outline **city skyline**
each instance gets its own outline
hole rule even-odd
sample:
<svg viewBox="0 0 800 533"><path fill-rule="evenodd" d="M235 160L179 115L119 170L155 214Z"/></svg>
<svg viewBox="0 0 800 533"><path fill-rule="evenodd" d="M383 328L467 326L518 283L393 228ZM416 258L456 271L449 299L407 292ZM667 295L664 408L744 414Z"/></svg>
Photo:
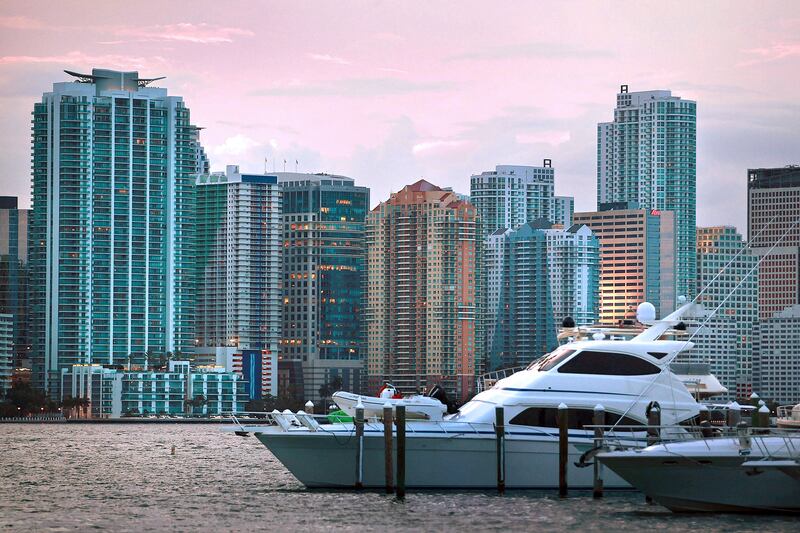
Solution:
<svg viewBox="0 0 800 533"><path fill-rule="evenodd" d="M167 76L167 84L192 103L214 171L235 163L248 172L259 172L268 156L268 168L294 170L295 159L303 172L326 171L355 177L373 190L373 203L422 176L462 193L468 189L470 175L499 164L530 165L549 157L560 173L558 194L576 196L576 211L594 210L595 161L595 124L610 120L614 97L621 83L635 91L663 89L698 102L698 226L728 224L745 230L746 168L782 166L795 161L798 145L790 130L800 114L792 95L796 75L790 67L800 59L800 8L784 4L707 3L693 8L688 19L682 9L653 4L643 11L662 20L662 24L621 24L630 14L630 3L610 12L595 4L496 6L490 12L452 17L453 4L439 3L420 13L402 6L374 5L350 12L313 2L291 10L279 4L240 5L222 11L209 5L190 13L177 3L152 11L118 13L112 5L73 10L81 20L34 3L6 8L0 18L0 102L7 114L0 131L0 159L5 171L0 183L5 193L20 196L20 208L29 206L29 144L17 132L30 127L29 107L67 69L87 72L92 66L136 70L148 77ZM537 36L529 38L519 28L537 22ZM651 46L625 46L645 42L659 43ZM731 194L713 194L721 186Z"/></svg>

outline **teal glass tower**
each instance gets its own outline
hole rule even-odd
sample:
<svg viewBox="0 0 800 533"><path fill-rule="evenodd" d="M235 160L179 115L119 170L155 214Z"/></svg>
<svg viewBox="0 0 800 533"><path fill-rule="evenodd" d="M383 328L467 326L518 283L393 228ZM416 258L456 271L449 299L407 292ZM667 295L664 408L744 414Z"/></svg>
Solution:
<svg viewBox="0 0 800 533"><path fill-rule="evenodd" d="M618 95L613 122L598 123L598 150L597 161L598 203L634 202L641 208L657 212L665 210L674 212L676 249L675 264L676 295L692 296L697 293L696 231L696 102L676 97L666 90L629 92L627 85L622 85Z"/></svg>
<svg viewBox="0 0 800 533"><path fill-rule="evenodd" d="M76 78L73 83L56 83L33 109L33 206L29 231L33 382L57 398L60 369L76 364L132 365L147 366L148 355L188 350L194 343L194 239L195 181L205 161L195 126L190 123L190 112L180 97L167 95L167 89L148 86L156 80L140 78L138 73L93 69L91 74L67 73Z"/></svg>
<svg viewBox="0 0 800 533"><path fill-rule="evenodd" d="M365 322L364 314L366 275L365 219L369 208L369 188L355 185L353 178L336 175L293 173L276 173L283 195L283 337L281 341L279 367L285 377L279 378L279 388L283 394L314 401L338 389L360 392L364 380Z"/></svg>

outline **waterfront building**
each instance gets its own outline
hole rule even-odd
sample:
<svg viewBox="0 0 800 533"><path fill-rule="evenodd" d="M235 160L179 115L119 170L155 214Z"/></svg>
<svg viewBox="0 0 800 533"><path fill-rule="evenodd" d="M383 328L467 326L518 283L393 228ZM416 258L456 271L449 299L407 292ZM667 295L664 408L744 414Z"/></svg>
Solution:
<svg viewBox="0 0 800 533"><path fill-rule="evenodd" d="M83 406L85 415L92 418L119 418L122 414L122 402L123 372L97 364L78 364L70 367L61 369L60 384L60 401L71 399L81 399L87 404Z"/></svg>
<svg viewBox="0 0 800 533"><path fill-rule="evenodd" d="M753 388L762 399L784 405L800 403L800 357L797 350L800 345L800 305L794 305L775 313L769 318L760 320L755 324L753 332L752 369L753 377Z"/></svg>
<svg viewBox="0 0 800 533"><path fill-rule="evenodd" d="M250 400L262 399L268 396L277 397L279 393L278 386L278 353L270 349L244 349L234 346L201 346L195 349L191 357L192 368L209 367L219 367L228 372L233 372L241 376L247 383L248 396Z"/></svg>
<svg viewBox="0 0 800 533"><path fill-rule="evenodd" d="M496 230L508 228L514 229L526 223L542 218L553 221L555 213L554 188L555 170L550 159L545 159L541 167L516 165L498 165L494 171L487 171L472 176L470 182L470 202L476 207L480 221L481 235L484 239Z"/></svg>
<svg viewBox="0 0 800 533"><path fill-rule="evenodd" d="M345 390L359 393L362 387L365 358L364 350L365 220L369 205L369 189L355 184L353 178L324 174L276 173L283 193L283 330L278 362L292 378L283 382L287 386L282 393L299 399L317 401L331 384L337 384Z"/></svg>
<svg viewBox="0 0 800 533"><path fill-rule="evenodd" d="M554 318L548 259L548 237L541 227L550 227L545 221L546 226L530 223L524 224L515 230L503 229L495 231L488 239L486 269L487 288L486 345L488 371L517 367L526 364L557 347L556 324Z"/></svg>
<svg viewBox="0 0 800 533"><path fill-rule="evenodd" d="M141 78L138 73L93 69L91 74L71 73L74 83L56 83L33 108L33 203L29 233L32 359L35 384L58 398L61 369L77 364L121 365L144 364L148 354L189 351L195 344L195 182L200 172L196 128L190 121L190 113L181 97L168 95L166 89L148 86L156 80Z"/></svg>
<svg viewBox="0 0 800 533"><path fill-rule="evenodd" d="M396 193L373 209L367 218L368 273L367 282L367 349L370 392L376 392L383 381L390 381L403 392L415 392L439 383L454 400L467 400L474 390L476 362L482 360L482 342L476 326L476 282L479 273L480 249L476 241L477 212L474 206L458 199L454 193L421 180Z"/></svg>
<svg viewBox="0 0 800 533"><path fill-rule="evenodd" d="M698 285L702 293L698 299L706 311L695 319L696 325L705 324L695 335L693 339L695 346L686 356L694 362L709 363L710 370L729 391L729 399L748 398L753 391L752 386L751 352L752 348L752 328L758 317L758 277L754 268L759 259L750 249L746 249L742 236L733 227L727 226L697 228L697 261Z"/></svg>
<svg viewBox="0 0 800 533"><path fill-rule="evenodd" d="M588 226L600 241L600 291L599 318L601 323L617 325L622 321L635 319L637 306L644 301L652 302L661 318L674 311L676 299L675 295L674 270L675 261L674 218L672 212L647 209L639 209L635 202L600 204L600 211L574 213L574 223Z"/></svg>
<svg viewBox="0 0 800 533"><path fill-rule="evenodd" d="M267 361L278 354L282 336L283 288L283 229L282 196L277 175L241 174L238 166L228 165L225 171L199 177L197 184L197 254L198 276L197 321L197 353L209 347L227 347L239 355L256 353L257 360L264 351ZM258 383L258 394L276 394L273 383Z"/></svg>
<svg viewBox="0 0 800 533"><path fill-rule="evenodd" d="M0 313L13 314L13 329L14 359L13 363L15 367L28 365L30 342L28 334L27 268L28 224L30 209L18 209L18 197L0 196Z"/></svg>
<svg viewBox="0 0 800 533"><path fill-rule="evenodd" d="M566 229L573 225L574 207L574 198L566 196L554 196L553 203L553 215L550 221Z"/></svg>
<svg viewBox="0 0 800 533"><path fill-rule="evenodd" d="M14 351L13 348L13 316L9 314L0 313L0 398L4 398L11 389L12 381Z"/></svg>
<svg viewBox="0 0 800 533"><path fill-rule="evenodd" d="M627 85L623 85L618 93L613 122L598 123L597 199L599 204L618 202L636 202L641 209L673 212L675 219L675 289L671 294L693 297L696 293L696 102L678 97L665 90L629 92Z"/></svg>
<svg viewBox="0 0 800 533"><path fill-rule="evenodd" d="M189 361L170 361L167 371L123 371L104 367L100 365L75 365L61 370L61 401L70 398L88 400L91 417L108 418L117 418L121 416L140 416L163 414L205 416L244 411L248 397L247 382L238 374L217 366L203 366L192 368Z"/></svg>
<svg viewBox="0 0 800 533"><path fill-rule="evenodd" d="M763 258L758 272L759 319L770 319L774 314L800 303L800 226L797 222L800 218L800 165L780 168L748 169L748 236L753 253Z"/></svg>

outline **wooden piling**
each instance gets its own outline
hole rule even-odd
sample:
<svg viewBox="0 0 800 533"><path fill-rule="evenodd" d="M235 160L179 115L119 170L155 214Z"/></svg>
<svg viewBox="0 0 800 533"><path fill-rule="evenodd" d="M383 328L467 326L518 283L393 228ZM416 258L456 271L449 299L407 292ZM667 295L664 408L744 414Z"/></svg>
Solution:
<svg viewBox="0 0 800 533"><path fill-rule="evenodd" d="M728 405L727 412L726 423L728 427L733 428L737 427L741 421L741 407L738 403L734 401Z"/></svg>
<svg viewBox="0 0 800 533"><path fill-rule="evenodd" d="M595 426L594 433L594 444L595 448L603 447L604 431L605 419L604 405L598 404L594 407L593 420ZM593 499L602 498L603 494L603 479L602 464L595 456L593 468Z"/></svg>
<svg viewBox="0 0 800 533"><path fill-rule="evenodd" d="M559 475L559 497L566 497L568 492L567 473L568 451L568 406L562 402L558 407L557 415L557 419L559 430L559 461L558 465Z"/></svg>
<svg viewBox="0 0 800 533"><path fill-rule="evenodd" d="M757 426L761 428L769 428L770 424L770 410L766 405L762 405L757 412Z"/></svg>
<svg viewBox="0 0 800 533"><path fill-rule="evenodd" d="M406 443L406 408L402 401L397 404L395 409L396 415L397 441L397 472L396 495L398 499L404 499L405 495L405 469L406 463L405 459Z"/></svg>
<svg viewBox="0 0 800 533"><path fill-rule="evenodd" d="M359 398L359 400L355 410L355 421L356 449L356 477L355 488L359 489L363 488L363 462L364 440L364 407Z"/></svg>
<svg viewBox="0 0 800 533"><path fill-rule="evenodd" d="M661 413L659 402L651 402L647 416L648 420L647 437L647 442L648 446L658 443L660 439Z"/></svg>
<svg viewBox="0 0 800 533"><path fill-rule="evenodd" d="M505 487L505 439L504 416L504 407L500 406L495 407L496 417L495 425L496 439L496 451L497 473L497 489L500 494L504 493Z"/></svg>
<svg viewBox="0 0 800 533"><path fill-rule="evenodd" d="M393 429L392 425L393 421L393 411L391 403L387 402L383 407L384 440L385 448L385 489L387 494L394 493L392 450L393 452Z"/></svg>

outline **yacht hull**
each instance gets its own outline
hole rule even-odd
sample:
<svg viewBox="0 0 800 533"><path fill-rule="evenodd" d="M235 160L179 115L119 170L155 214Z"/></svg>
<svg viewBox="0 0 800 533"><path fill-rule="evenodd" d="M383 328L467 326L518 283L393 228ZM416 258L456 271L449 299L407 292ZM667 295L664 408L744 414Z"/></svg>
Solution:
<svg viewBox="0 0 800 533"><path fill-rule="evenodd" d="M599 455L601 462L658 503L676 512L800 512L800 479L788 469L755 467L743 465L748 460L749 456L713 457L701 457L681 456L675 453L669 454L648 455L635 452L613 452Z"/></svg>
<svg viewBox="0 0 800 533"><path fill-rule="evenodd" d="M483 436L450 434L445 436L430 436L408 435L406 441L406 487L413 488L482 489L497 487L496 441L493 434ZM309 488L352 488L356 481L356 456L357 440L352 433L310 432L276 432L255 433L257 437L299 481ZM558 442L556 438L541 437L533 439L506 438L506 488L558 489ZM384 468L384 437L373 434L364 437L363 470L363 487L385 487ZM568 480L570 489L591 489L593 485L593 467L579 468L574 465L580 458L581 454L594 445L589 438L569 445ZM604 488L630 488L629 484L610 471L604 469ZM396 462L396 439L394 454Z"/></svg>

